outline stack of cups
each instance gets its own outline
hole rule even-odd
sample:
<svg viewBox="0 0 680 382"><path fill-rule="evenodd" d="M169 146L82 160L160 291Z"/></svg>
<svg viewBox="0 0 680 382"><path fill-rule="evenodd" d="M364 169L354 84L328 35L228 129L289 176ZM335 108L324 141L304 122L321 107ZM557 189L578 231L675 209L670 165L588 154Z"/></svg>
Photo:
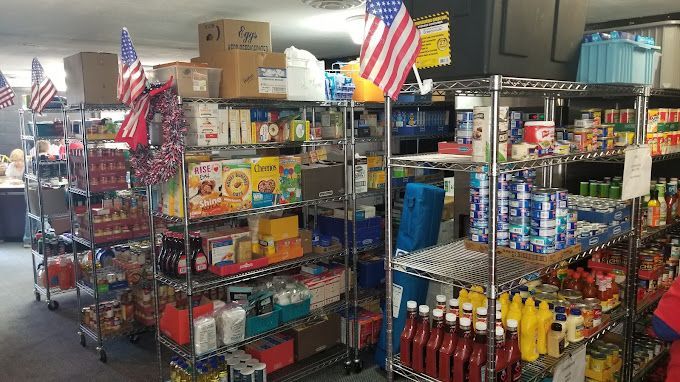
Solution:
<svg viewBox="0 0 680 382"><path fill-rule="evenodd" d="M510 248L520 250L529 250L531 222L531 196L532 184L527 179L521 178L515 178L510 184L510 198L509 202L510 210L510 223L509 227L510 237L509 244Z"/></svg>
<svg viewBox="0 0 680 382"><path fill-rule="evenodd" d="M523 127L522 112L516 111L510 112L509 125L509 143L514 144L521 143L523 138Z"/></svg>
<svg viewBox="0 0 680 382"><path fill-rule="evenodd" d="M473 130L473 112L457 112L457 118L456 139L456 143L461 144L472 144Z"/></svg>

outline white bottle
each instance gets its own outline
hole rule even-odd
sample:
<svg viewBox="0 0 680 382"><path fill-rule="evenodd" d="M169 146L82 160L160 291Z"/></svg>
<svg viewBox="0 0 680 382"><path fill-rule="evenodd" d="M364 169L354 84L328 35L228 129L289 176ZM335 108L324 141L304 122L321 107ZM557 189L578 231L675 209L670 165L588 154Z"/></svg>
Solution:
<svg viewBox="0 0 680 382"><path fill-rule="evenodd" d="M584 322L583 318L581 314L581 310L577 308L571 309L571 313L567 319L567 339L569 343L574 343L582 341L584 339L583 332L584 326Z"/></svg>

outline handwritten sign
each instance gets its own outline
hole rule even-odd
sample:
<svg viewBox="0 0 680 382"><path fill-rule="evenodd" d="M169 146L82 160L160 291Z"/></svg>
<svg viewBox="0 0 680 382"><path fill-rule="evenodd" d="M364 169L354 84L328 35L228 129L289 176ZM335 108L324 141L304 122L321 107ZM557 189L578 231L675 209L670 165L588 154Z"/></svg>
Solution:
<svg viewBox="0 0 680 382"><path fill-rule="evenodd" d="M652 160L649 146L645 145L637 147L629 147L625 152L625 157L623 178L622 195L621 199L625 200L643 196L649 193L649 187L651 179L651 174Z"/></svg>

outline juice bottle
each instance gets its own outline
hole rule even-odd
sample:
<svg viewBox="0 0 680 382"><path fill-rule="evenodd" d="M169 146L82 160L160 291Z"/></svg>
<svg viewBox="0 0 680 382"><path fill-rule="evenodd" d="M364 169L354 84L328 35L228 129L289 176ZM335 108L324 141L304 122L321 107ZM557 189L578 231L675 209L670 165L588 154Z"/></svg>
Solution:
<svg viewBox="0 0 680 382"><path fill-rule="evenodd" d="M506 325L507 328L507 321L511 320L511 319L518 323L518 329L521 322L523 305L522 304L521 298L518 293L513 296L512 302L508 311Z"/></svg>
<svg viewBox="0 0 680 382"><path fill-rule="evenodd" d="M447 304L446 306L447 300L445 295L437 295L436 298L436 309L441 309L444 313L446 310Z"/></svg>
<svg viewBox="0 0 680 382"><path fill-rule="evenodd" d="M549 307L548 303L546 301L542 301L539 306L538 315L538 328L537 349L539 354L547 354L547 337L549 333L551 324L553 323L553 314Z"/></svg>
<svg viewBox="0 0 680 382"><path fill-rule="evenodd" d="M400 359L401 363L408 367L411 367L412 342L416 332L418 312L417 301L407 301L407 316L405 326L400 338Z"/></svg>
<svg viewBox="0 0 680 382"><path fill-rule="evenodd" d="M521 380L522 369L521 356L518 331L518 321L511 319L507 319L507 335L506 346L507 362L506 362L508 370L509 380L513 382L516 382Z"/></svg>
<svg viewBox="0 0 680 382"><path fill-rule="evenodd" d="M507 323L507 315L510 307L510 303L509 294L506 292L501 294L498 300L500 305L501 311L501 316L503 327L506 327Z"/></svg>
<svg viewBox="0 0 680 382"><path fill-rule="evenodd" d="M647 227L659 227L661 223L660 224L661 214L660 203L658 199L658 190L653 190L649 201L647 205Z"/></svg>
<svg viewBox="0 0 680 382"><path fill-rule="evenodd" d="M463 310L461 317L468 318L472 321L473 321L473 307L472 303L468 302L467 302L462 305L462 312Z"/></svg>
<svg viewBox="0 0 680 382"><path fill-rule="evenodd" d="M466 373L472 349L472 339L471 320L466 317L462 317L459 321L460 328L456 348L453 354L453 365L452 382L466 382Z"/></svg>
<svg viewBox="0 0 680 382"><path fill-rule="evenodd" d="M537 349L538 325L538 318L536 312L535 304L533 298L528 298L523 309L522 314L520 337L520 344L522 360L529 362L535 361L539 355Z"/></svg>
<svg viewBox="0 0 680 382"><path fill-rule="evenodd" d="M429 312L429 307L426 305L419 305L419 313L417 330L413 340L411 361L413 370L419 373L425 372L425 352L427 343L430 335Z"/></svg>
<svg viewBox="0 0 680 382"><path fill-rule="evenodd" d="M443 382L451 382L453 369L453 359L452 357L455 350L458 339L457 320L457 316L452 313L447 313L445 317L445 330L440 350L439 351L439 358L438 379Z"/></svg>
<svg viewBox="0 0 680 382"><path fill-rule="evenodd" d="M559 287L561 287L561 282L557 276L557 272L556 271L552 271L545 280L544 283L546 284L553 285Z"/></svg>
<svg viewBox="0 0 680 382"><path fill-rule="evenodd" d="M448 300L448 313L452 313L458 317L459 313L459 301L457 298L453 298Z"/></svg>
<svg viewBox="0 0 680 382"><path fill-rule="evenodd" d="M501 327L496 327L495 331L496 353L495 357L496 373L496 382L509 382L510 378L508 374L508 370L507 359L508 357L505 342L505 330Z"/></svg>
<svg viewBox="0 0 680 382"><path fill-rule="evenodd" d="M566 281L564 285L564 289L567 289L580 290L581 280L580 282L581 274L577 272L572 272L571 277L571 278Z"/></svg>
<svg viewBox="0 0 680 382"><path fill-rule="evenodd" d="M467 376L466 381L473 382L483 382L482 374L485 370L487 359L487 324L483 322L477 322L475 326L475 331L474 340L466 373Z"/></svg>
<svg viewBox="0 0 680 382"><path fill-rule="evenodd" d="M434 378L438 377L438 363L439 359L438 354L442 344L444 332L444 310L436 308L438 309L433 309L432 316L433 314L433 320L429 338L426 346L425 357L425 370L426 374Z"/></svg>

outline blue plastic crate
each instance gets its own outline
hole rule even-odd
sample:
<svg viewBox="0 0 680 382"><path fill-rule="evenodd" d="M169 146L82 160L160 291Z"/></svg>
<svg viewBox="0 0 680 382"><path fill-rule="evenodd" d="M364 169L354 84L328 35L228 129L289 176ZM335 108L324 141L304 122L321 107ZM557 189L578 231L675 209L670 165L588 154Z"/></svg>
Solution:
<svg viewBox="0 0 680 382"><path fill-rule="evenodd" d="M384 261L383 259L371 259L363 260L359 259L357 265L357 271L358 285L363 288L376 288L383 284L385 280Z"/></svg>
<svg viewBox="0 0 680 382"><path fill-rule="evenodd" d="M302 301L294 304L285 305L281 305L275 304L276 308L280 311L280 317L281 323L289 322L305 316L310 313L311 302L311 298Z"/></svg>
<svg viewBox="0 0 680 382"><path fill-rule="evenodd" d="M626 40L607 40L582 43L577 77L577 81L589 83L616 83L651 84L660 59L660 47L634 41Z"/></svg>
<svg viewBox="0 0 680 382"><path fill-rule="evenodd" d="M374 217L357 221L356 234L356 240L359 245L368 245L380 242L383 232L382 223L383 217ZM332 236L338 238L340 242L344 242L344 238L343 219L327 216L319 216L318 225L319 231L323 234ZM353 221L348 222L347 230L350 234L348 240L351 245L354 242L351 234Z"/></svg>
<svg viewBox="0 0 680 382"><path fill-rule="evenodd" d="M281 318L280 310L275 306L272 312L264 315L249 317L246 318L246 322L245 337L251 337L274 329L280 325L280 316Z"/></svg>

